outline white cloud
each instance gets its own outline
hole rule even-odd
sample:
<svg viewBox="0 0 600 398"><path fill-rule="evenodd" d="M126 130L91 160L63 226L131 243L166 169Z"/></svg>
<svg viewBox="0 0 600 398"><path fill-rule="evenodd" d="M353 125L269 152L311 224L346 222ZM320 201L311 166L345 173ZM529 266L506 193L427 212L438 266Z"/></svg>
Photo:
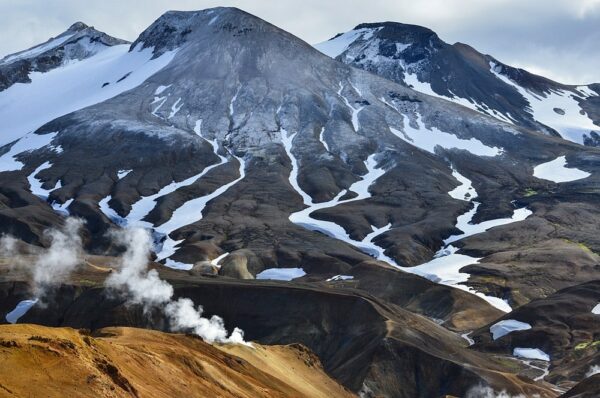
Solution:
<svg viewBox="0 0 600 398"><path fill-rule="evenodd" d="M221 6L236 6L271 22L311 43L320 42L340 32L349 30L361 22L394 21L426 26L437 32L441 38L451 43L457 41L470 44L481 51L493 55L501 61L519 66L532 66L535 70L547 71L552 78L569 83L600 81L600 54L597 50L597 44L600 40L600 0L555 0L551 2L543 0L425 0L417 2L413 0L337 0L333 1L311 0L282 0L275 2L268 0L243 1L187 0L148 0L143 3L131 0L106 0L102 2L84 2L73 0L58 0L42 2L35 0L0 0L0 37L6 38L0 42L0 54L22 50L61 32L78 19L117 37L134 40L140 32L168 9L193 10Z"/></svg>

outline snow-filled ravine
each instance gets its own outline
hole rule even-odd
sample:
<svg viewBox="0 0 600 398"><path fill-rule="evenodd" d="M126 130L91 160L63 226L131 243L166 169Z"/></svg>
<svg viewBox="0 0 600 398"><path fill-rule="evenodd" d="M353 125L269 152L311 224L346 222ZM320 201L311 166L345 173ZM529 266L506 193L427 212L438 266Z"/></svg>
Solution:
<svg viewBox="0 0 600 398"><path fill-rule="evenodd" d="M559 157L551 161L535 166L534 169L533 176L537 178L552 181L556 183L570 182L589 177L591 174L576 168L571 168L567 167L567 161L565 156L559 156Z"/></svg>
<svg viewBox="0 0 600 398"><path fill-rule="evenodd" d="M484 232L493 227L520 221L528 217L533 212L524 208L515 210L511 218L506 218L490 220L477 224L471 223L480 203L473 202L473 207L466 213L458 217L456 227L464 233L451 236L445 240L445 246L438 251L432 261L413 267L401 267L391 258L384 253L384 249L374 243L374 239L392 228L391 223L379 228L372 225L372 232L359 241L351 238L342 226L330 221L314 219L311 214L318 210L330 208L349 202L370 198L369 186L385 173L384 169L378 167L375 153L369 156L365 162L367 173L357 182L347 189L357 194L353 199L341 200L347 191L343 190L334 198L326 202L314 203L312 199L298 184L298 162L293 153L293 141L296 134L289 134L283 127L280 132L283 146L291 162L292 167L289 177L290 184L303 199L306 208L290 215L289 219L294 223L310 230L317 231L347 243L370 255L379 260L401 269L427 278L435 282L459 288L481 297L500 310L510 313L512 309L507 302L499 298L485 295L463 284L469 280L470 275L459 271L465 266L477 263L481 259L457 253L458 249L450 244L466 237ZM456 199L470 201L477 197L477 193L473 187L470 180L463 176L457 171L453 169L453 174L461 184L448 194ZM496 149L484 154L493 156L499 153Z"/></svg>
<svg viewBox="0 0 600 398"><path fill-rule="evenodd" d="M477 193L469 180L453 169L453 174L461 185L448 193L454 198L469 201L474 205L471 209L458 217L456 227L464 233L450 236L444 242L445 246L439 250L431 261L414 267L399 267L405 271L418 274L435 282L459 288L479 296L495 307L505 312L510 312L512 309L506 301L499 298L483 294L464 284L469 279L470 275L460 271L465 266L479 263L481 259L458 253L458 249L451 244L466 237L482 233L496 226L505 225L526 219L532 212L525 208L515 209L511 218L494 219L475 224L471 223L480 204L472 200L477 197Z"/></svg>
<svg viewBox="0 0 600 398"><path fill-rule="evenodd" d="M217 139L210 140L202 135L202 121L198 119L193 131L212 146L214 154L218 156L219 162L206 167L200 173L180 182L173 182L162 188L155 194L143 197L133 204L129 214L125 217L119 216L109 205L110 195L102 199L99 203L100 210L108 217L120 226L137 226L153 230L154 234L162 238L162 243L156 247L157 261L165 260L165 265L171 268L188 270L192 268L194 264L188 264L175 261L169 258L177 251L177 247L182 241L176 241L169 236L172 232L186 225L192 224L202 219L204 209L209 202L221 195L245 177L245 160L230 153L229 155L239 163L239 177L232 181L219 187L207 195L189 200L173 211L171 218L161 225L156 226L143 220L155 207L159 198L163 197L181 188L197 182L210 171L229 162L228 158L220 154ZM217 266L222 257L213 260ZM164 91L167 87L161 86L157 91Z"/></svg>

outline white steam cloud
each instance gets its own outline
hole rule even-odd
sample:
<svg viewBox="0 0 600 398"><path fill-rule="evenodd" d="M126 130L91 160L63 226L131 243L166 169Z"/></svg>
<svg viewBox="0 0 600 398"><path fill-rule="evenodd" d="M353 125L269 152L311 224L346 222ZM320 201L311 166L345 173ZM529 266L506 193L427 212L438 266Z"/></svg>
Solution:
<svg viewBox="0 0 600 398"><path fill-rule="evenodd" d="M48 290L67 280L71 274L82 261L82 242L79 233L84 223L81 219L70 217L65 220L65 224L61 227L47 230L43 233L48 237L50 244L48 248L33 256L23 256L18 252L16 239L5 234L0 240L0 255L9 258L11 267L28 272L31 277L33 292L36 298L42 299L46 294Z"/></svg>
<svg viewBox="0 0 600 398"><path fill-rule="evenodd" d="M107 287L126 294L131 303L143 305L145 311L155 308L161 309L168 318L172 331L190 331L199 336L209 343L217 342L226 343L250 344L244 341L242 329L235 328L229 336L221 317L215 316L208 318L202 316L203 310L201 306L195 307L191 299L185 298L173 299L174 289L168 282L160 279L158 272L153 269L148 270L148 261L152 247L151 235L146 230L139 228L126 228L112 233L113 238L125 247L126 251L120 258L117 265L118 269L107 278L105 283Z"/></svg>
<svg viewBox="0 0 600 398"><path fill-rule="evenodd" d="M84 222L80 219L71 217L66 219L64 226L59 229L51 229L45 232L50 239L50 246L45 252L37 257L33 267L33 274L34 292L36 296L43 295L47 288L50 288L67 280L71 274L82 261L83 256L82 241L79 234Z"/></svg>
<svg viewBox="0 0 600 398"><path fill-rule="evenodd" d="M203 317L203 306L195 307L193 301L187 298L173 299L174 290L171 284L161 278L156 270L148 268L150 254L152 250L152 240L148 231L140 228L129 228L114 231L110 234L114 240L126 248L125 252L120 256L116 264L117 268L105 281L106 287L125 295L130 303L142 305L145 311L160 309L166 316L173 331L191 331L208 342L233 343L252 345L244 341L244 332L236 327L229 336L225 327L223 319L215 315L210 318ZM0 255L9 258L13 267L30 273L35 300L30 301L34 303L43 299L50 289L66 281L83 261L84 252L79 234L84 222L80 219L69 217L61 228L54 228L44 231L51 244L48 248L33 256L24 256L18 253L17 240L9 236L1 236L0 241Z"/></svg>

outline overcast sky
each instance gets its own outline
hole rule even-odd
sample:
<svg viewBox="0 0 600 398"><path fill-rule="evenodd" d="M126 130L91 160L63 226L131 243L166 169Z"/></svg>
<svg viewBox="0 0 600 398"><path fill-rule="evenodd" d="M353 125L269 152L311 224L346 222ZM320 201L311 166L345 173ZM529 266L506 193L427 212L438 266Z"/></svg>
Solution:
<svg viewBox="0 0 600 398"><path fill-rule="evenodd" d="M70 0L0 0L0 56L30 47L62 32L75 21L82 21L112 35L132 41L145 28L168 9L196 10L218 6L235 6L254 14L296 35L310 43L324 41L337 33L349 30L361 22L393 21L422 25L434 29L443 40L452 43L458 41L470 44L482 52L490 54L506 63L524 68L565 83L581 83L600 82L600 0L347 0L245 0L232 1L192 0L108 0L92 1Z"/></svg>

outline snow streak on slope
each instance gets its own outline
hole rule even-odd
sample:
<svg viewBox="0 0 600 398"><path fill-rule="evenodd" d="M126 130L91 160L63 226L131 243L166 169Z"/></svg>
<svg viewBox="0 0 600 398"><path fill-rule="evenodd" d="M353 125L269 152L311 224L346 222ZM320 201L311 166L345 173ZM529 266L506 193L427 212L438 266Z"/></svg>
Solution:
<svg viewBox="0 0 600 398"><path fill-rule="evenodd" d="M30 189L33 194L46 201L50 193L50 192L61 187L60 181L57 181L55 187L50 189L46 189L42 187L42 182L36 178L37 174L43 170L50 168L52 164L48 161L46 161L33 171L27 178L30 185Z"/></svg>
<svg viewBox="0 0 600 398"><path fill-rule="evenodd" d="M589 177L591 174L576 168L566 168L567 162L565 156L561 156L552 161L544 163L534 167L534 177L551 181L556 183L569 182Z"/></svg>
<svg viewBox="0 0 600 398"><path fill-rule="evenodd" d="M507 77L502 74L502 67L490 61L490 68L492 73L499 79L515 88L530 104L530 112L535 120L557 131L564 139L581 144L584 144L584 137L592 131L600 131L600 127L595 125L585 112L581 108L578 102L574 99L575 93L563 90L552 90L544 95L536 94L525 89ZM589 90L580 89L578 97L583 98L591 96Z"/></svg>
<svg viewBox="0 0 600 398"><path fill-rule="evenodd" d="M203 216L202 212L209 202L225 193L228 189L235 185L245 177L245 162L243 158L232 155L239 163L239 177L236 179L220 187L208 195L190 200L174 211L171 218L166 223L154 228L156 232L167 235L161 250L157 255L159 260L166 259L176 252L176 246L182 241L175 241L168 235L172 232L186 225L192 224L201 220ZM190 269L192 264L183 264L175 262L169 259L165 264L174 268L179 268Z"/></svg>
<svg viewBox="0 0 600 398"><path fill-rule="evenodd" d="M443 241L445 245L449 244L470 236L482 233L494 227L508 224L526 219L533 212L530 210L525 208L515 209L511 218L504 218L489 220L476 224L472 224L471 222L476 213L480 203L478 202L473 202L474 205L472 209L458 217L456 227L464 233L457 235L453 235Z"/></svg>
<svg viewBox="0 0 600 398"><path fill-rule="evenodd" d="M392 229L391 224L378 228L372 226L373 232L364 237L362 241L352 239L342 226L333 222L316 219L310 216L315 211L334 207L338 205L371 197L368 187L386 172L378 167L373 154L364 162L368 172L361 179L347 189L358 194L353 199L341 200L347 191L343 190L334 198L328 202L314 203L309 195L301 189L298 183L298 162L292 152L292 143L296 134L288 135L287 130L281 129L281 135L282 143L292 165L289 178L290 184L302 198L307 208L291 214L288 220L307 229L320 232L351 245L379 260L401 269L427 278L435 282L459 288L481 297L497 308L507 312L513 309L502 299L482 294L463 284L469 279L470 275L459 271L464 266L477 263L480 259L456 253L458 249L450 244L440 249L432 261L415 267L401 267L391 258L384 253L384 249L374 243L375 238ZM448 243L456 241L468 236L483 232L493 227L523 220L533 213L526 209L517 209L511 218L490 220L477 224L470 223L477 210L479 203L474 203L474 207L466 213L457 218L457 228L463 231L461 235L452 236L447 239ZM453 169L453 174L461 184L448 193L454 198L469 201L477 197L477 193L469 180Z"/></svg>
<svg viewBox="0 0 600 398"><path fill-rule="evenodd" d="M482 156L496 156L502 153L502 149L495 147L491 147L487 146L475 138L471 138L467 140L459 138L455 135L443 132L434 127L427 128L422 124L420 114L416 120L417 128L412 127L407 116L403 115L404 119L404 124L403 131L390 127L390 131L399 138L419 148L434 154L437 146L447 149L453 149L451 148L466 150L475 155Z"/></svg>
<svg viewBox="0 0 600 398"><path fill-rule="evenodd" d="M137 86L168 64L174 57L175 51L167 52L152 60L153 52L152 47L141 50L139 46L128 53L128 45L116 45L82 61L70 63L45 73L35 72L30 74L31 83L23 84L15 84L0 93L0 146L14 141L45 124L65 114L102 102Z"/></svg>
<svg viewBox="0 0 600 398"><path fill-rule="evenodd" d="M193 131L212 146L214 154L218 156L220 161L207 167L200 173L180 182L173 182L159 190L156 194L140 198L132 207L128 215L124 218L118 215L108 204L111 198L110 194L99 202L100 210L109 218L119 225L136 226L151 229L166 238L157 254L159 260L167 259L166 265L177 269L190 269L193 264L185 264L174 261L168 258L176 252L176 246L182 241L174 241L168 234L186 225L192 224L202 219L204 209L208 202L223 194L231 187L245 177L245 162L243 158L232 155L240 164L239 172L240 176L236 179L224 185L207 195L187 201L173 212L171 218L159 226L154 226L150 223L142 220L155 208L158 199L167 195L181 188L197 182L211 170L228 162L227 158L219 154L219 146L217 140L209 140L203 136L201 130L202 120L197 120Z"/></svg>
<svg viewBox="0 0 600 398"><path fill-rule="evenodd" d="M481 259L457 253L459 249L448 243L455 242L468 236L484 232L493 227L523 220L533 213L529 210L524 208L515 210L511 218L489 220L478 224L470 224L480 203L473 202L474 207L464 214L458 217L456 227L461 230L462 234L451 236L444 241L445 246L439 250L431 261L414 267L402 267L403 270L423 276L435 282L459 288L477 295L481 297L495 307L508 313L513 309L503 300L499 298L485 295L463 284L469 280L470 275L459 271L465 266L477 263ZM454 198L457 192L472 192L470 200L478 196L473 188L470 180L453 170L453 175L458 174L461 186L449 192Z"/></svg>
<svg viewBox="0 0 600 398"><path fill-rule="evenodd" d="M360 127L358 116L360 112L364 109L364 106L360 106L356 108L350 104L349 100L344 96L343 97L342 93L344 89L344 85L340 82L339 84L340 90L339 88L338 94L343 100L348 108L351 110L352 114L352 123L354 131L357 132L359 131ZM354 86L352 86L355 90L356 91L358 92Z"/></svg>
<svg viewBox="0 0 600 398"><path fill-rule="evenodd" d="M287 130L281 129L281 137L286 153L291 161L292 167L289 178L289 182L297 193L303 198L304 204L308 207L290 215L289 220L294 223L312 231L317 231L334 238L343 241L376 258L395 264L393 260L385 255L382 248L376 245L372 241L375 237L385 232L391 228L391 223L379 229L372 225L373 232L369 234L361 241L353 240L342 226L333 222L312 218L311 214L318 210L330 208L343 204L372 197L368 189L379 177L386 173L384 169L378 168L375 154L369 156L365 162L367 173L361 179L350 186L348 190L358 195L350 199L340 200L348 192L344 189L330 201L318 203L314 203L309 195L301 189L297 181L298 173L298 162L292 152L292 142L296 134L288 135Z"/></svg>

